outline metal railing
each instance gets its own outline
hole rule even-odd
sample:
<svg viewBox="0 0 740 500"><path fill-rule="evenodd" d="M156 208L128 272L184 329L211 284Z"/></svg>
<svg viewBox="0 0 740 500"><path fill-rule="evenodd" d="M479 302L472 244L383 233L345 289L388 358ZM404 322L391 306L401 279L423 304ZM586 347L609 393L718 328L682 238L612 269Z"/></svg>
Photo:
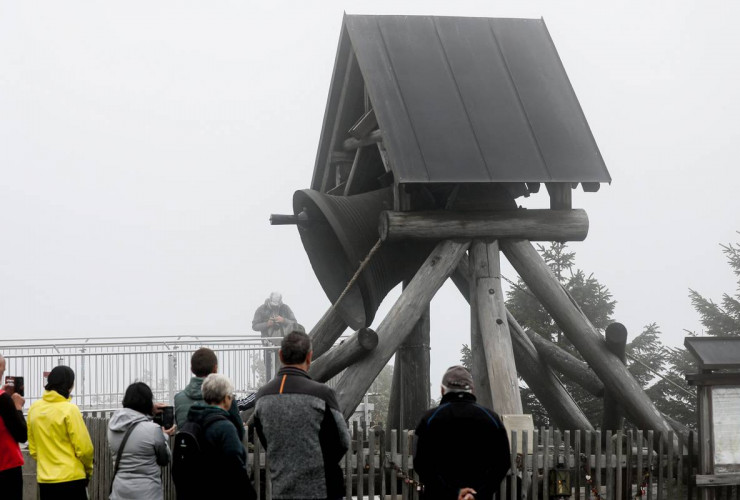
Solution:
<svg viewBox="0 0 740 500"><path fill-rule="evenodd" d="M232 381L238 394L254 392L265 380L264 355L274 355L278 347L262 345L263 338L258 334L233 336L202 335L198 336L132 337L0 340L0 351L6 359L6 376L24 376L26 408L43 395L46 375L57 365L68 365L75 371L76 380L72 395L73 402L84 412L100 411L119 407L126 388L132 382L143 381L151 387L157 401L172 403L175 393L183 388L190 380L190 355L201 346L211 348L217 355L219 362L219 372L226 374Z"/></svg>

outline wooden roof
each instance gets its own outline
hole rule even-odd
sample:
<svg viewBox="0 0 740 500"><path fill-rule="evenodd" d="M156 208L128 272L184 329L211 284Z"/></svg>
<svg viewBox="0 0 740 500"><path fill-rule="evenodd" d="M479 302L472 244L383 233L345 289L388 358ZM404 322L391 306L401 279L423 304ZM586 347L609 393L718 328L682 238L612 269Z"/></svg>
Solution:
<svg viewBox="0 0 740 500"><path fill-rule="evenodd" d="M610 176L543 20L413 16L381 16L345 15L343 23L311 188L326 191L337 164L352 164L353 148L380 141L380 157L396 183L443 183L540 182L581 183L596 191L600 182L611 182Z"/></svg>

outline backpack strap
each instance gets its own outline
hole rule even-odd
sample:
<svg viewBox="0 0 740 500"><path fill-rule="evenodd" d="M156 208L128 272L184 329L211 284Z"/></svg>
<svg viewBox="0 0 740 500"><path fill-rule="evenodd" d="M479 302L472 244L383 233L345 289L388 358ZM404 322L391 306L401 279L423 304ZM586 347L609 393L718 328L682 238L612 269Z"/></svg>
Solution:
<svg viewBox="0 0 740 500"><path fill-rule="evenodd" d="M131 425L128 429L124 435L118 450L115 462L114 470L112 475L111 480L109 495L112 493L113 483L116 475L119 468L120 463L125 446L130 435L134 428L143 421L140 420Z"/></svg>

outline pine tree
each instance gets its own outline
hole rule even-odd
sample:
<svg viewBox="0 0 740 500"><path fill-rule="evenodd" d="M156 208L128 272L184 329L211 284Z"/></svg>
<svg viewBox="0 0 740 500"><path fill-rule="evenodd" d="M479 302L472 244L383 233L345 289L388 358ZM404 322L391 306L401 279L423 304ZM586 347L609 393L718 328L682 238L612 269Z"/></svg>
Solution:
<svg viewBox="0 0 740 500"><path fill-rule="evenodd" d="M729 264L738 280L738 284L734 296L724 292L720 305L706 298L692 288L689 294L693 306L701 316L701 322L706 329L706 334L717 336L740 336L740 244L731 244L721 246Z"/></svg>

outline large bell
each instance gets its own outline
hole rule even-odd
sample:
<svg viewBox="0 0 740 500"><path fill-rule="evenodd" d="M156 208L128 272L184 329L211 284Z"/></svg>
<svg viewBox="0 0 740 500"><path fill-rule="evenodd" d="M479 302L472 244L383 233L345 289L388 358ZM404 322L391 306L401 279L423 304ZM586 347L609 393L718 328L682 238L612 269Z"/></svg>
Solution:
<svg viewBox="0 0 740 500"><path fill-rule="evenodd" d="M298 225L300 236L314 271L331 303L335 303L364 259L378 240L378 222L381 211L394 209L392 187L375 191L346 197L328 195L309 189L296 191L292 200L295 215L305 212L306 221ZM356 330L370 325L374 318L377 308L388 292L403 280L411 279L432 248L427 243L407 242L384 242L355 283L336 308L349 327Z"/></svg>

